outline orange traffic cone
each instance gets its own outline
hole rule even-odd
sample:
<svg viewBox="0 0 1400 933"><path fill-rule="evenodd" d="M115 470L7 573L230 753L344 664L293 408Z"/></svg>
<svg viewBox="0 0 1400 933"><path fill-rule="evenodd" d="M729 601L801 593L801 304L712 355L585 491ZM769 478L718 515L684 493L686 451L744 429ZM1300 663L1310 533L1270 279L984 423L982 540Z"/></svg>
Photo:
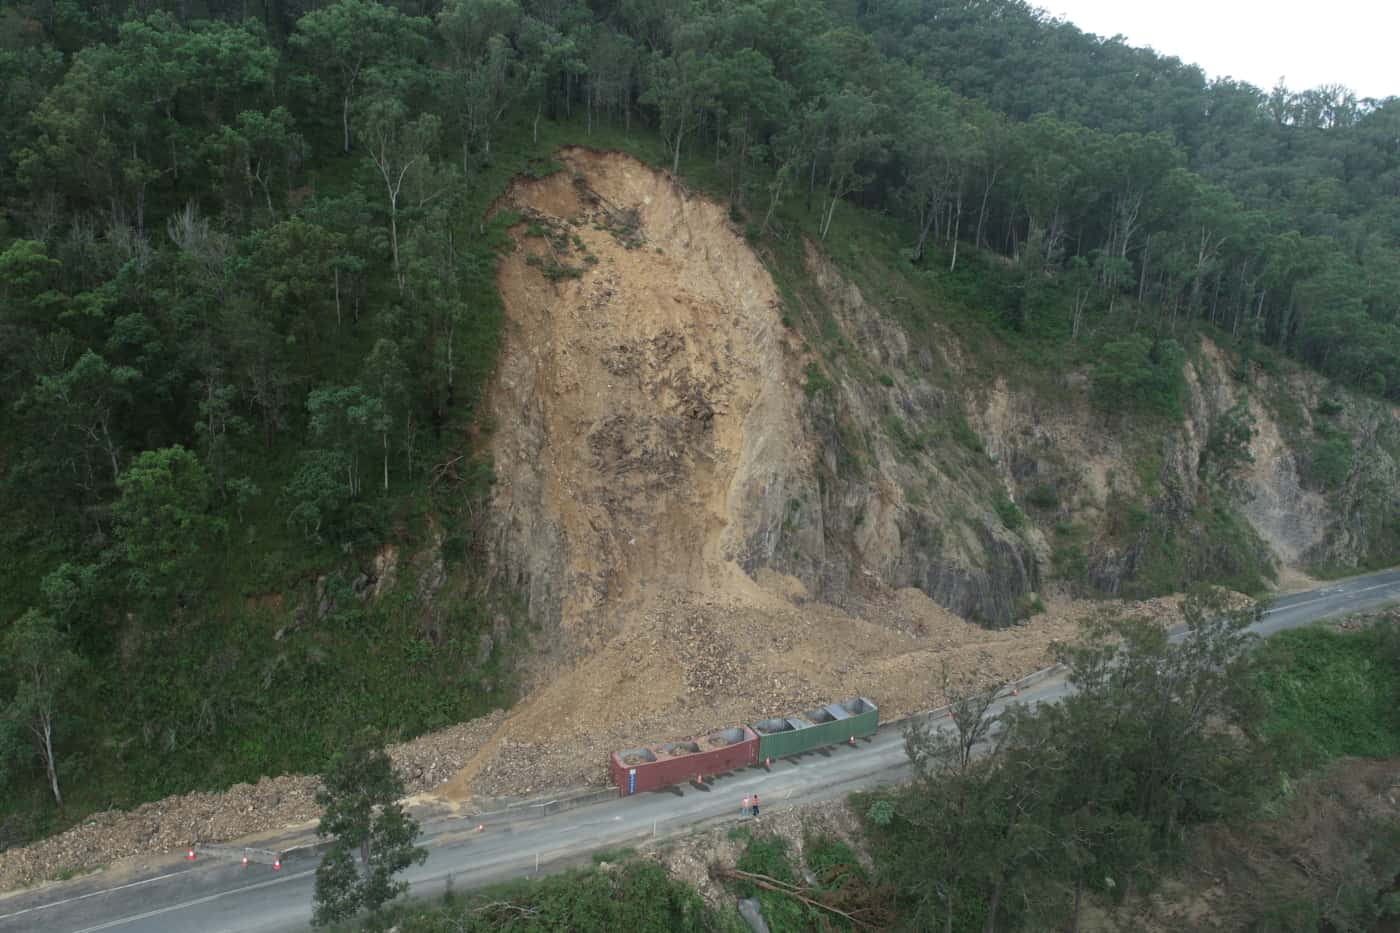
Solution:
<svg viewBox="0 0 1400 933"><path fill-rule="evenodd" d="M246 868L249 862L248 858L245 854L242 858L242 866Z"/></svg>
<svg viewBox="0 0 1400 933"><path fill-rule="evenodd" d="M280 870L281 867L280 858L275 858L273 865L274 870Z"/></svg>
<svg viewBox="0 0 1400 933"><path fill-rule="evenodd" d="M187 853L187 861L194 861L196 858L196 854L194 848L190 847Z"/></svg>

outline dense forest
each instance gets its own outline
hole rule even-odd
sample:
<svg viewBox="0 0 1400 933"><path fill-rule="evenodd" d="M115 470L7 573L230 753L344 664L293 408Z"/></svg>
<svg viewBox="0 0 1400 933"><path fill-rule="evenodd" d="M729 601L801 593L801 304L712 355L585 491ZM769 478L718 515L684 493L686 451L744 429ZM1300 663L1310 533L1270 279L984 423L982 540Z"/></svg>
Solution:
<svg viewBox="0 0 1400 933"><path fill-rule="evenodd" d="M1105 343L1110 403L1170 409L1180 341L1191 328L1212 327L1248 352L1270 347L1386 400L1400 396L1400 99L1358 101L1343 88L1259 90L1056 22L1021 2L753 2L498 0L87 4L7 0L0 8L0 614L5 637L0 793L62 802L64 770L90 776L88 808L325 762L338 734L376 717L415 732L471 715L491 694L474 678L479 605L464 601L437 630L368 624L359 609L330 610L343 638L263 657L240 643L246 602L381 542L432 512L460 562L474 494L490 479L466 440L478 395L494 361L498 309L491 274L503 222L481 223L485 207L515 171L549 171L550 139L620 131L660 136L672 169L715 177L753 240L794 236L788 217L802 210L820 239L839 240L847 204L893 214L905 223L909 263L943 275L995 269L976 287L997 327L1048 345ZM323 606L351 583L329 577ZM10 824L0 845L39 827Z"/></svg>

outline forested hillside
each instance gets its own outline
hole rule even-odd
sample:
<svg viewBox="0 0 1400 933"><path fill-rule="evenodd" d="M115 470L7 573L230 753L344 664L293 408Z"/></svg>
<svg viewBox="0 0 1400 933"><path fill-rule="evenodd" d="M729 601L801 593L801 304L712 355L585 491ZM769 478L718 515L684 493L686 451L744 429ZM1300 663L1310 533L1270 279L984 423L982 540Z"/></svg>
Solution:
<svg viewBox="0 0 1400 933"><path fill-rule="evenodd" d="M1155 424L1182 420L1188 388L1182 365L1194 334L1206 332L1231 350L1240 380L1288 355L1384 403L1400 396L1400 101L1355 101L1342 89L1260 91L1051 22L1020 3L625 2L621 4L500 0L84 4L6 1L0 8L0 629L5 635L0 736L0 847L85 811L287 770L314 770L363 722L409 735L476 715L508 696L502 661L518 609L509 586L487 590L479 522L492 471L477 439L492 430L479 405L499 347L500 306L493 275L515 214L486 214L511 177L559 172L554 153L565 142L663 149L671 170L729 201L731 220L793 279L807 236L835 252L892 230L898 248L877 255L977 319L978 335L1016 348L1008 367L1087 367L1101 412ZM1328 395L1309 449L1308 480L1322 491L1346 485L1356 454ZM1345 556L1350 565L1385 562L1400 534L1387 511ZM957 599L1003 623L1036 581L1030 572L1010 597ZM1143 591L1169 588L1208 571L1184 563ZM987 453L965 420L952 433L974 458ZM1008 530L1025 521L1015 502L996 500ZM554 280L583 274L556 258L541 268ZM1212 450L1228 459L1239 446L1226 425ZM813 362L807 396L831 389ZM901 441L910 457L928 442L916 429Z"/></svg>

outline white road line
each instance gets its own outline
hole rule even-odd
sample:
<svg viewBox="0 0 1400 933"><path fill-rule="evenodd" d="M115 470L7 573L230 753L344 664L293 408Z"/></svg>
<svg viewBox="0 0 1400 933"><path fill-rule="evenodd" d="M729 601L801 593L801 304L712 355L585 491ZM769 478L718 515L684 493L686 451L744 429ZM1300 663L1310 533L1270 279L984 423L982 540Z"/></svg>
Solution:
<svg viewBox="0 0 1400 933"><path fill-rule="evenodd" d="M103 889L72 897L35 906L0 916L0 920L5 920L98 896L145 885L186 873L182 871L169 873L138 881Z"/></svg>
<svg viewBox="0 0 1400 933"><path fill-rule="evenodd" d="M1344 593L1320 596L1312 599L1290 604L1286 606L1278 607L1267 610L1265 614L1269 614L1286 611L1315 603L1332 599L1339 594L1349 599L1366 592L1395 586L1394 581L1386 583L1378 584L1352 591L1348 591Z"/></svg>
<svg viewBox="0 0 1400 933"><path fill-rule="evenodd" d="M73 933L96 933L100 931L211 902L227 896L239 894L314 875L315 869L309 870L209 895L204 897L130 916L112 920L76 931Z"/></svg>

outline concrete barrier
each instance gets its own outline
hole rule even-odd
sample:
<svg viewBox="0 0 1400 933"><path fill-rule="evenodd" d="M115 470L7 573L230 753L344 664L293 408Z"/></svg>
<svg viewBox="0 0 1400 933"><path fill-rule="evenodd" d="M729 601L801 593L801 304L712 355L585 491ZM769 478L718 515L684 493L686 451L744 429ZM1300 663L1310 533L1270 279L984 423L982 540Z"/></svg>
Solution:
<svg viewBox="0 0 1400 933"><path fill-rule="evenodd" d="M198 855L234 861L241 861L245 859L249 862L253 862L271 864L278 859L279 853L268 849L221 844L208 844L198 843L193 847Z"/></svg>

